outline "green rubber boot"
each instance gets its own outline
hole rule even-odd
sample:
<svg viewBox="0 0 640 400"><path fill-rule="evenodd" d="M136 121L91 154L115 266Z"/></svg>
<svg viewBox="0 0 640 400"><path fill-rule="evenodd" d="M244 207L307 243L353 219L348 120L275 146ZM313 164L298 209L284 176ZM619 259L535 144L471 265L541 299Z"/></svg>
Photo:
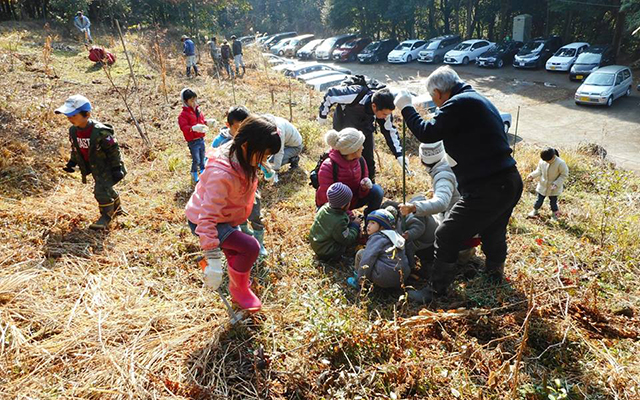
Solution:
<svg viewBox="0 0 640 400"><path fill-rule="evenodd" d="M264 246L264 229L260 229L262 230L255 230L253 231L253 235L258 241L260 245L260 250L259 255L260 257L264 257L268 255L269 254L268 252Z"/></svg>

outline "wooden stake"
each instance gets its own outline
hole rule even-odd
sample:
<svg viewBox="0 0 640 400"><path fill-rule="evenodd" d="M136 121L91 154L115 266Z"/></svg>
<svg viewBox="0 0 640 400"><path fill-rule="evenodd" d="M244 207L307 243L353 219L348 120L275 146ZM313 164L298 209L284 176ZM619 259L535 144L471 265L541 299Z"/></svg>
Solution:
<svg viewBox="0 0 640 400"><path fill-rule="evenodd" d="M518 128L519 122L520 106L518 106L516 121L516 124L514 136L514 140L513 151L515 157L517 139L518 137Z"/></svg>
<svg viewBox="0 0 640 400"><path fill-rule="evenodd" d="M289 77L288 79L289 91L289 104L290 118L290 122L293 123L293 119L292 102L292 96L291 79L293 79Z"/></svg>

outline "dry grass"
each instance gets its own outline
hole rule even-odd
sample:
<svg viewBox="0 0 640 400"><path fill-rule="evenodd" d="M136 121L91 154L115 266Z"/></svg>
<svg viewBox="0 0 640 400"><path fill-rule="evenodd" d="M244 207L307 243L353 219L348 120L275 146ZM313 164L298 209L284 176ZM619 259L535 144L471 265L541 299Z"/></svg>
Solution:
<svg viewBox="0 0 640 400"><path fill-rule="evenodd" d="M173 37L160 35L166 69L159 66L154 33L128 36L147 114L142 116L155 148L146 154L126 111L100 69L93 69L82 52L55 50L62 45L54 40L42 56L47 33L16 31L2 27L0 58L14 57L16 64L0 63L4 89L0 95L0 342L0 393L3 398L235 398L314 399L333 398L498 399L514 397L525 399L569 398L576 399L634 399L640 397L639 292L637 284L640 236L638 178L570 148L561 150L573 174L560 204L565 215L560 222L524 219L534 200L533 185L529 184L510 227L509 283L494 287L473 271L465 271L450 299L429 309L408 304L400 293L369 292L361 297L344 284L351 266L317 264L305 240L314 215L313 192L304 173L283 174L279 186L263 185L269 257L253 271L265 306L262 313L232 328L217 295L203 289L195 259L200 250L184 222L183 208L190 194L188 151L175 122L180 109L179 92L186 84L198 91L204 114L221 119L234 97L254 111L289 116L289 87L285 80L266 71L253 53L247 56L258 69L248 69L247 76L234 82L206 78L184 81ZM98 214L91 187L59 170L68 156L67 122L51 113L52 108L77 91L92 98L97 119L115 125L130 174L118 188L130 216L119 218L116 229L103 235L86 228ZM323 149L320 129L313 120L320 96L296 84L293 88L294 122L304 135L307 151L302 164L309 171ZM381 173L379 181L392 199L401 197L400 170L380 141ZM131 92L127 66L120 48L114 48L120 59L111 71L117 86ZM522 174L536 167L538 150L523 144L516 152ZM408 182L409 193L428 190L427 179L414 159L411 167L420 173ZM410 154L417 154L417 141L409 140ZM170 104L163 97L166 83ZM60 78L46 73L49 66Z"/></svg>

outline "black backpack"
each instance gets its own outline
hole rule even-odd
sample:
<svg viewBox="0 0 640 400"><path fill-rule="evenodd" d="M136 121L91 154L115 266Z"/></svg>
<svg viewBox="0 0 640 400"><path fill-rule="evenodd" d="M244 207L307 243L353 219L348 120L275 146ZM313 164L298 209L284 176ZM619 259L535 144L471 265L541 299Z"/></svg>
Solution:
<svg viewBox="0 0 640 400"><path fill-rule="evenodd" d="M310 172L310 184L316 191L319 187L319 180L318 173L321 166L325 159L329 158L329 153L325 151L320 157L317 163L315 168ZM333 173L333 179L334 183L338 181L338 165L331 160L330 161L332 165ZM361 169L361 176L364 176L365 172L365 162L363 157L360 157L359 161Z"/></svg>
<svg viewBox="0 0 640 400"><path fill-rule="evenodd" d="M386 85L374 79L371 79L363 75L353 75L346 78L340 85L343 86L351 86L355 85L362 86L362 89L352 103L348 105L338 105L335 110L333 126L335 130L340 130L344 128L344 122L346 117L347 107L361 107L360 102L365 96L373 91L377 91L386 87Z"/></svg>

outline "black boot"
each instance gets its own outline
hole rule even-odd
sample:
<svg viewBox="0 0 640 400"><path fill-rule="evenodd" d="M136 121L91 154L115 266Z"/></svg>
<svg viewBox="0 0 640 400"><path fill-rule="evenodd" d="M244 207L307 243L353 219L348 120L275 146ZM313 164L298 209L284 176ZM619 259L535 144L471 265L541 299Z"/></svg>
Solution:
<svg viewBox="0 0 640 400"><path fill-rule="evenodd" d="M433 264L431 284L419 290L413 290L407 291L408 298L413 301L424 304L427 304L431 302L436 298L446 296L448 288L455 279L456 273L456 263L447 263L437 260Z"/></svg>
<svg viewBox="0 0 640 400"><path fill-rule="evenodd" d="M246 72L246 69L244 65L242 67L243 72L242 75L244 76Z"/></svg>
<svg viewBox="0 0 640 400"><path fill-rule="evenodd" d="M199 72L197 66L195 66L193 67L194 71L196 77L199 76Z"/></svg>
<svg viewBox="0 0 640 400"><path fill-rule="evenodd" d="M191 67L186 67L186 74L187 78L190 78L191 76Z"/></svg>
<svg viewBox="0 0 640 400"><path fill-rule="evenodd" d="M499 283L504 280L504 272L505 262L495 262L488 260L485 263L485 272L490 280L494 282Z"/></svg>
<svg viewBox="0 0 640 400"><path fill-rule="evenodd" d="M105 230L109 229L109 227L114 215L114 203L110 203L106 205L100 204L99 207L101 216L99 220L94 223L90 225L90 229L99 230Z"/></svg>
<svg viewBox="0 0 640 400"><path fill-rule="evenodd" d="M124 216L128 215L127 211L123 209L121 205L120 199L118 196L114 201L114 215L119 216Z"/></svg>
<svg viewBox="0 0 640 400"><path fill-rule="evenodd" d="M294 169L299 168L299 162L300 158L299 156L295 156L290 159L290 169Z"/></svg>

